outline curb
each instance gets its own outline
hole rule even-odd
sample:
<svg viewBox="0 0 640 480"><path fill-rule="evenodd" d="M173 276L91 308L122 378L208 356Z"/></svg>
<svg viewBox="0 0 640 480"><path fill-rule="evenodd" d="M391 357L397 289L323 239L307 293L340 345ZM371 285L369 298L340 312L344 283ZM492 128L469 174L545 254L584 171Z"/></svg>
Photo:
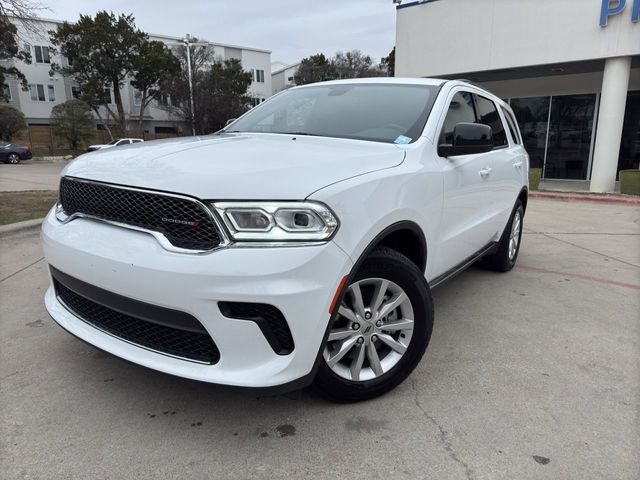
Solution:
<svg viewBox="0 0 640 480"><path fill-rule="evenodd" d="M537 198L570 201L581 201L630 205L640 205L640 197L611 194L570 193L563 192L533 191L529 191L529 198Z"/></svg>
<svg viewBox="0 0 640 480"><path fill-rule="evenodd" d="M39 230L41 225L44 218L36 219L13 223L11 224L0 226L0 238L8 237L9 236L20 233L30 233L33 231Z"/></svg>

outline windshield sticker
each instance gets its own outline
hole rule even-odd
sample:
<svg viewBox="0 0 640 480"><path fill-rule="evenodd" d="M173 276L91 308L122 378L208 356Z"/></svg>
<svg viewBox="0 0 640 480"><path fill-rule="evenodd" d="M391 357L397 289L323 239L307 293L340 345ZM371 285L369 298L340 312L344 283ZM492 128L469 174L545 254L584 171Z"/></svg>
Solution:
<svg viewBox="0 0 640 480"><path fill-rule="evenodd" d="M394 142L396 144L409 144L412 140L411 138L401 135L397 137Z"/></svg>

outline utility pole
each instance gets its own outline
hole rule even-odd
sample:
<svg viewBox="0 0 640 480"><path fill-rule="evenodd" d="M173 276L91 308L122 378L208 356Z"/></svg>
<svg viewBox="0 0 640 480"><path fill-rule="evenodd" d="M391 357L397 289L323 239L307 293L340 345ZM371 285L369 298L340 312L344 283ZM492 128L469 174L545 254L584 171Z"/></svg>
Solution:
<svg viewBox="0 0 640 480"><path fill-rule="evenodd" d="M192 135L195 136L196 134L195 125L194 104L193 87L192 74L191 61L190 48L191 44L190 39L191 39L190 34L187 33L185 39L183 40L186 46L187 59L188 79L190 99L190 113L191 119Z"/></svg>

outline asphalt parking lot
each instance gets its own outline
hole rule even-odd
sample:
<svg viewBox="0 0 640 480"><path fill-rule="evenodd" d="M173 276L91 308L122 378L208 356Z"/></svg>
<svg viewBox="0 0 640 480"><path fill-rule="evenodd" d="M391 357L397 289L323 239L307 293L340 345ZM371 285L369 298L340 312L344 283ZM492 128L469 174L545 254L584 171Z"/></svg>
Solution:
<svg viewBox="0 0 640 480"><path fill-rule="evenodd" d="M13 165L0 163L0 191L47 190L57 190L60 180L60 173L66 164L65 162L56 163L42 162L32 160L24 161L17 165Z"/></svg>
<svg viewBox="0 0 640 480"><path fill-rule="evenodd" d="M266 397L175 378L133 365L88 346L57 327L45 311L41 301L48 282L37 233L0 239L0 406L1 430L0 477L8 479L295 478L522 479L640 479L640 209L636 206L531 199L525 221L525 233L518 268L506 275L473 268L434 291L436 314L435 329L425 358L407 381L390 394L370 402L350 405L329 404L308 391Z"/></svg>

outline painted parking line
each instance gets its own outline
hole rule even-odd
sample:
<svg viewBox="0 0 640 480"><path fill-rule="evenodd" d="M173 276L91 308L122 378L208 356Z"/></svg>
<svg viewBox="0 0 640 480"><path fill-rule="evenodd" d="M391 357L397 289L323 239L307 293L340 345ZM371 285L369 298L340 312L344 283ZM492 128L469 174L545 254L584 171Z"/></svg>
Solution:
<svg viewBox="0 0 640 480"><path fill-rule="evenodd" d="M595 276L551 270L543 268L518 264L516 268L524 270L536 272L576 278L608 285L612 285L635 290L640 290L640 285L622 282L617 281Z"/></svg>

